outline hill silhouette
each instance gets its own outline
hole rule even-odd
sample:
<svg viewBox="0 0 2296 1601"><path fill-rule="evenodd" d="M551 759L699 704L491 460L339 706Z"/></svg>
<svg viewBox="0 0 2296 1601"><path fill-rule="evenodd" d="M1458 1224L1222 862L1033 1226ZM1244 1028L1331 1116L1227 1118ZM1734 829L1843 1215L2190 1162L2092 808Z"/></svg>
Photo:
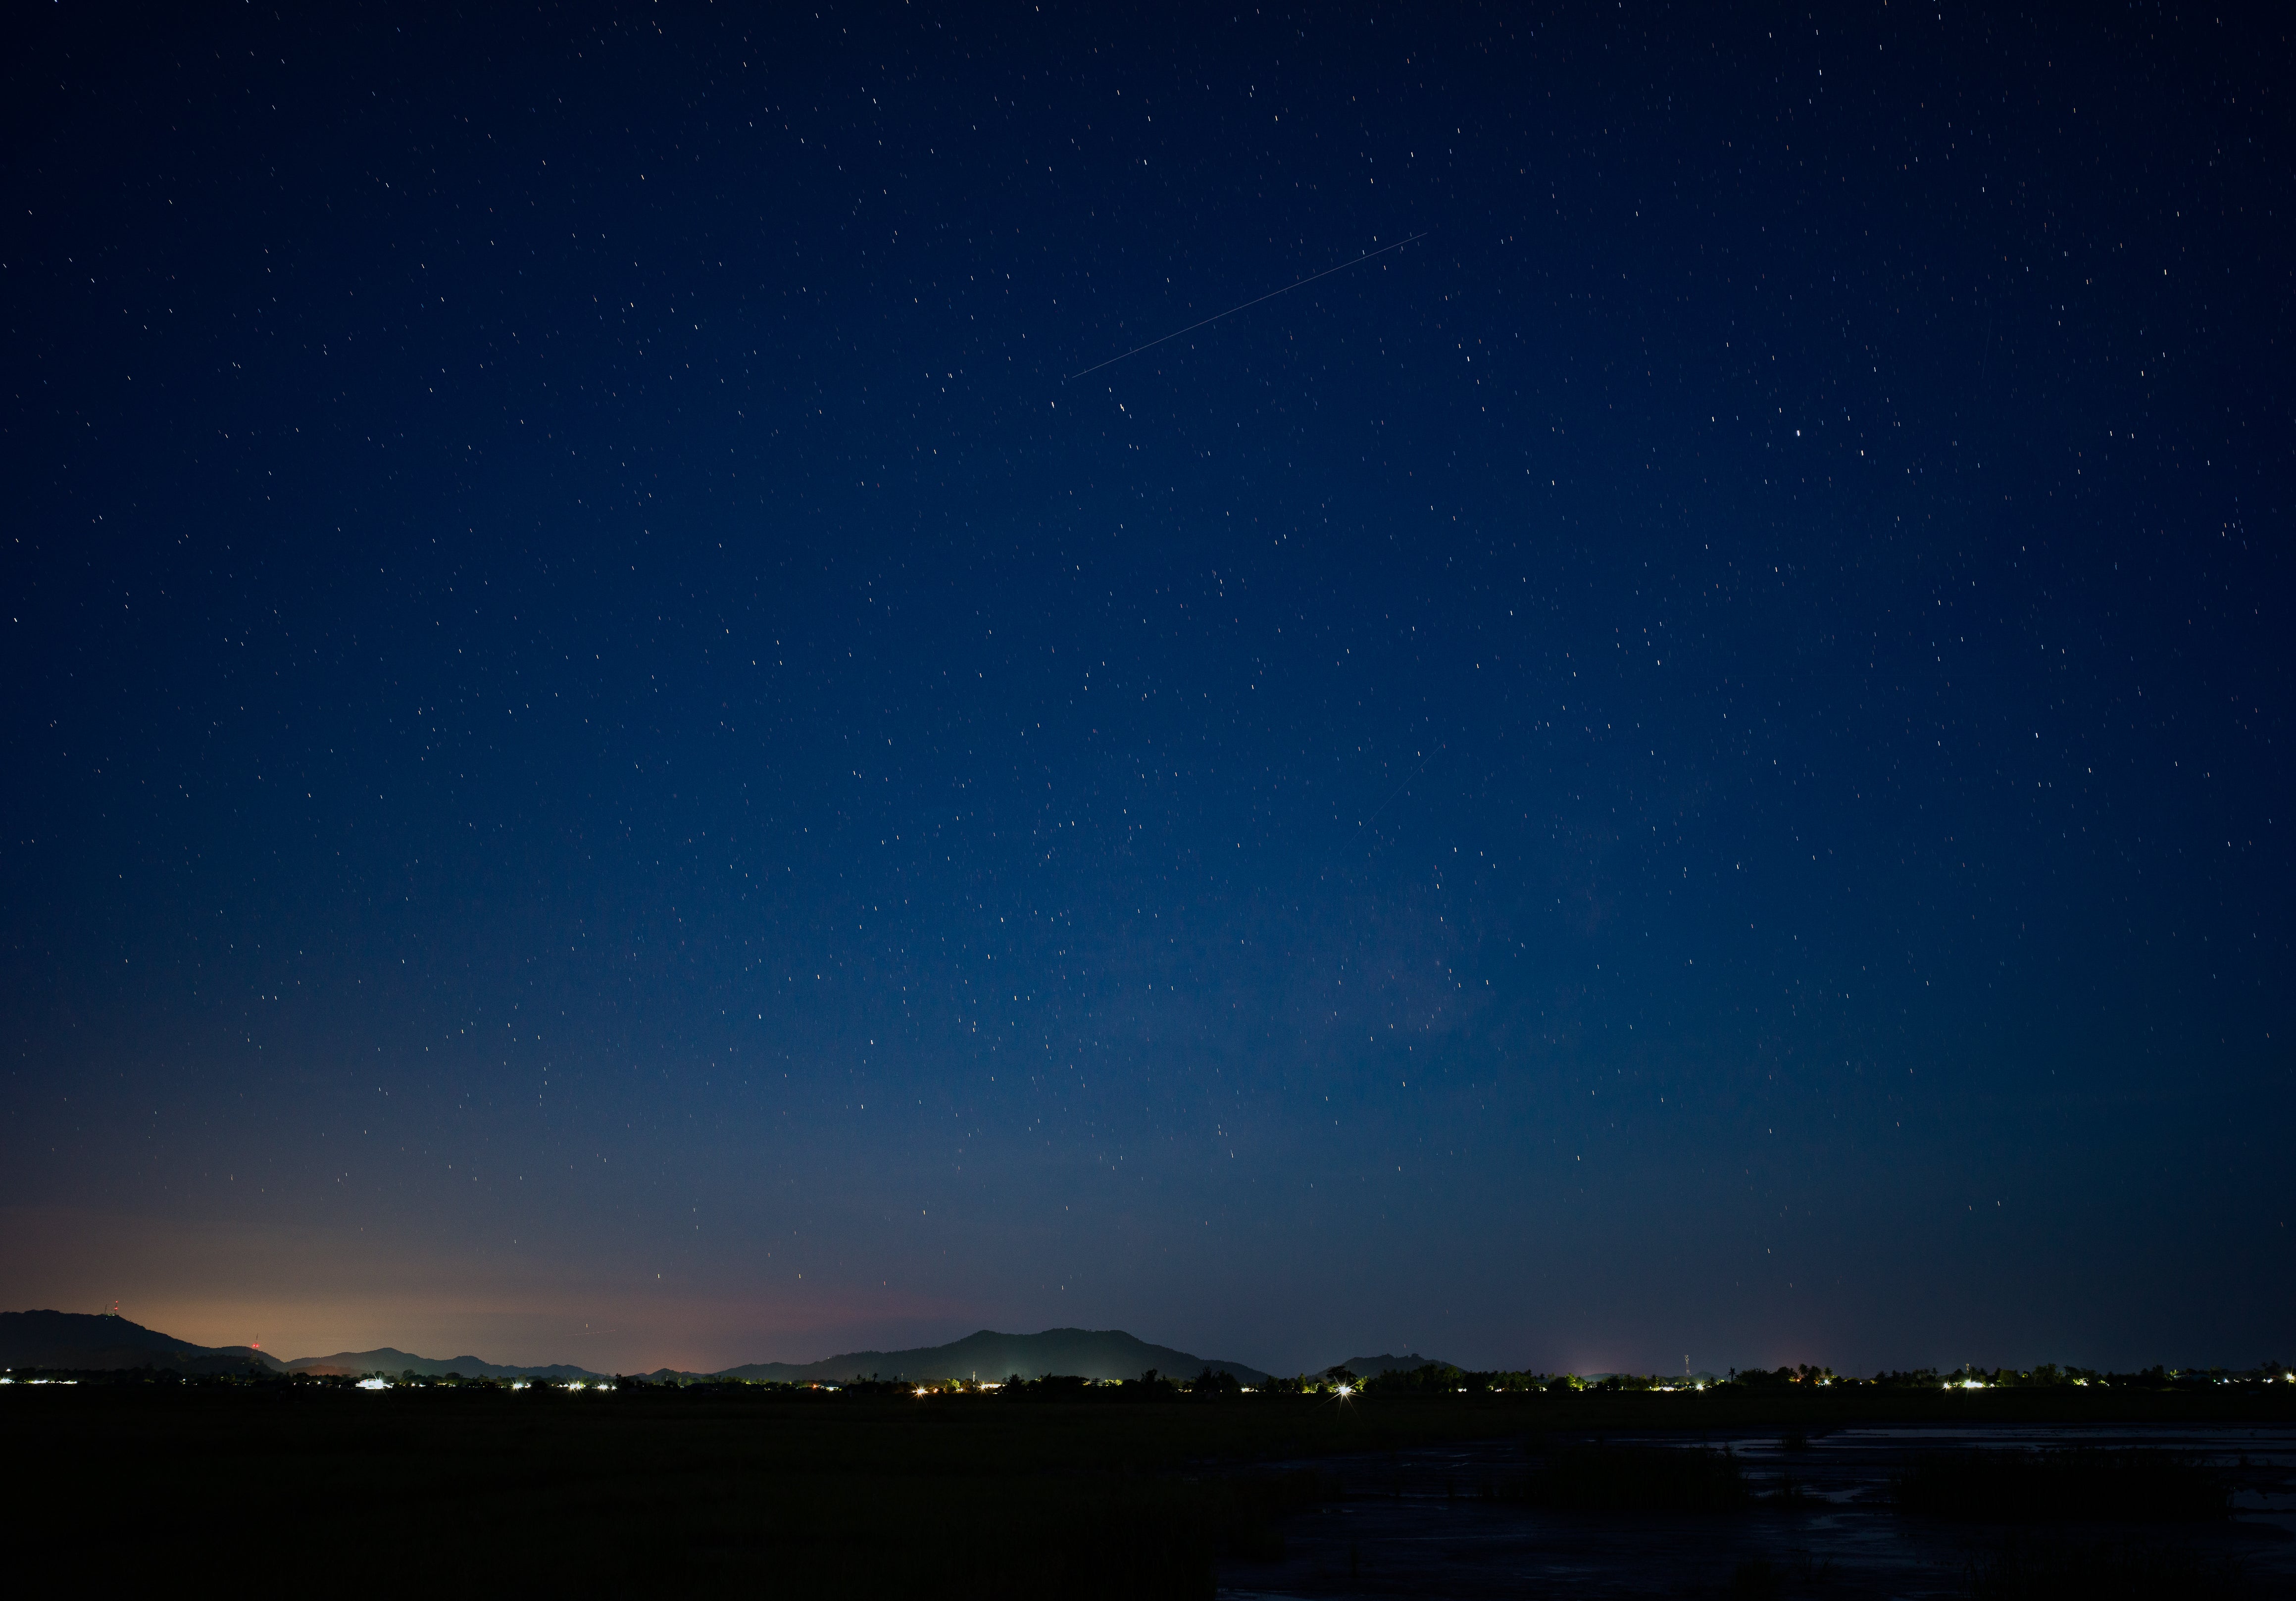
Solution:
<svg viewBox="0 0 2296 1601"><path fill-rule="evenodd" d="M434 1359L391 1347L283 1360L249 1347L209 1348L193 1344L116 1316L30 1310L0 1313L0 1367L111 1369L153 1367L193 1373L241 1372L251 1367L325 1375L398 1375L410 1370L423 1376L593 1378L605 1376L578 1366L498 1364L472 1355ZM946 1345L894 1351L857 1351L808 1363L751 1362L710 1375L766 1381L835 1383L869 1375L921 1382L1068 1374L1095 1379L1136 1379L1149 1369L1184 1381L1210 1367L1254 1385L1266 1382L1268 1373L1250 1364L1206 1358L1141 1340L1123 1331L1060 1328L1027 1335L985 1329ZM1422 1361L1414 1358L1358 1359L1349 1366L1365 1376L1388 1366L1415 1367ZM664 1369L656 1376L703 1377Z"/></svg>
<svg viewBox="0 0 2296 1601"><path fill-rule="evenodd" d="M496 1364L468 1355L453 1359L430 1359L387 1347L359 1352L340 1352L331 1356L296 1359L285 1364L286 1370L324 1375L358 1375L373 1373L397 1375L410 1370L421 1375L436 1377L453 1373L466 1377L506 1377L592 1378L604 1376L572 1365L527 1366Z"/></svg>
<svg viewBox="0 0 2296 1601"><path fill-rule="evenodd" d="M251 1367L283 1372L285 1365L271 1355L245 1346L209 1348L180 1340L114 1315L72 1314L49 1310L0 1313L0 1368L121 1369L149 1367L205 1374L244 1371Z"/></svg>
<svg viewBox="0 0 2296 1601"><path fill-rule="evenodd" d="M1146 1342L1123 1331L1060 1328L1032 1334L1004 1334L985 1329L946 1345L896 1351L858 1351L802 1364L752 1363L724 1370L721 1375L767 1381L839 1383L859 1375L928 1382L958 1379L1001 1380L1015 1373L1030 1379L1048 1373L1098 1379L1136 1379L1151 1367L1169 1377L1190 1379L1207 1367L1229 1373L1246 1384L1259 1384L1269 1376L1263 1369L1236 1361L1204 1359L1171 1348Z"/></svg>
<svg viewBox="0 0 2296 1601"><path fill-rule="evenodd" d="M1414 1353L1401 1355L1384 1354L1375 1357L1365 1356L1349 1359L1341 1365L1359 1377L1368 1378L1396 1371L1408 1372L1431 1364L1447 1365Z"/></svg>

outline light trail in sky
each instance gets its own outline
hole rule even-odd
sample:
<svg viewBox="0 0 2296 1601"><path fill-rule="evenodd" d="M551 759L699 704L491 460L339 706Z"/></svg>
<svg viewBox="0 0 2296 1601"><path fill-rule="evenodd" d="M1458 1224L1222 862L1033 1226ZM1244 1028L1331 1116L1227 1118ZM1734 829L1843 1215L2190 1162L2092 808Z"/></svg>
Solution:
<svg viewBox="0 0 2296 1601"><path fill-rule="evenodd" d="M1402 247L1427 236L1423 232L1320 272L1143 344L1069 376L1071 380L1085 376L1158 345L1309 283Z"/></svg>

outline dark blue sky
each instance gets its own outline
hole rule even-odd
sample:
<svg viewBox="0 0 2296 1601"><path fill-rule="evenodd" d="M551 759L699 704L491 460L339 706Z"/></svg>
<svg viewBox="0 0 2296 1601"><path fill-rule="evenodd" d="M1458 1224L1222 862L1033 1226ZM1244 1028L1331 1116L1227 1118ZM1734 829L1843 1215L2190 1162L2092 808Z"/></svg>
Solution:
<svg viewBox="0 0 2296 1601"><path fill-rule="evenodd" d="M2008 19L1878 4L1831 14L1634 5L1104 16L1103 7L556 10L488 23L400 6L169 25L60 7L9 70L1 262L7 480L0 1301L125 1310L179 1334L308 1351L373 1344L606 1367L728 1363L1077 1323L1287 1369L1406 1346L1487 1367L2258 1361L2291 1340L2290 164L2285 33L2148 10ZM1138 343L1418 233L1425 238L1093 373Z"/></svg>

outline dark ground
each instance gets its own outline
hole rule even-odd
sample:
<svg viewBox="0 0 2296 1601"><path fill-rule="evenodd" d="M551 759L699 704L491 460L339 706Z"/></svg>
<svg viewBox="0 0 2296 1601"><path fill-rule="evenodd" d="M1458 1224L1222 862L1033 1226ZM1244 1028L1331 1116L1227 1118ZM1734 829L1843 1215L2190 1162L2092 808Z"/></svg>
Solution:
<svg viewBox="0 0 2296 1601"><path fill-rule="evenodd" d="M319 1583L331 1591L509 1586L586 1593L680 1584L754 1586L773 1596L1210 1596L1217 1563L1280 1554L1282 1519L1362 1490L1318 1463L1445 1444L1611 1431L1650 1438L1767 1426L1818 1431L1857 1424L2296 1424L2296 1393L2165 1394L2048 1392L1939 1394L1444 1396L1334 1403L1276 1396L1151 1404L1027 1404L993 1398L482 1391L439 1389L359 1392L278 1384L200 1388L112 1384L0 1389L0 1445L12 1469L4 1523L12 1564L82 1572L117 1587L226 1579L242 1590Z"/></svg>

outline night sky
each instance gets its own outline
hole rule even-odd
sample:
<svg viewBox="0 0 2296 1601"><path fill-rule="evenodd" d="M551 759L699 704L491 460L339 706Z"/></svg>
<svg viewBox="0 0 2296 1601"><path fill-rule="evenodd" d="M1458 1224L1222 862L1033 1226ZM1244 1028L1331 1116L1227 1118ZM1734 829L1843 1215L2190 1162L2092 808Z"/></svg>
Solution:
<svg viewBox="0 0 2296 1601"><path fill-rule="evenodd" d="M1080 6L215 11L198 19L28 8L0 96L5 675L0 868L0 1305L122 1311L180 1336L301 1355L374 1345L612 1369L717 1366L1074 1324L1292 1371L1387 1349L1532 1369L2255 1362L2292 1348L2292 139L2284 21L2101 7L2032 19L1909 4L1722 12L1630 4L1178 12ZM1349 261L1332 275L1077 378L1141 343Z"/></svg>

